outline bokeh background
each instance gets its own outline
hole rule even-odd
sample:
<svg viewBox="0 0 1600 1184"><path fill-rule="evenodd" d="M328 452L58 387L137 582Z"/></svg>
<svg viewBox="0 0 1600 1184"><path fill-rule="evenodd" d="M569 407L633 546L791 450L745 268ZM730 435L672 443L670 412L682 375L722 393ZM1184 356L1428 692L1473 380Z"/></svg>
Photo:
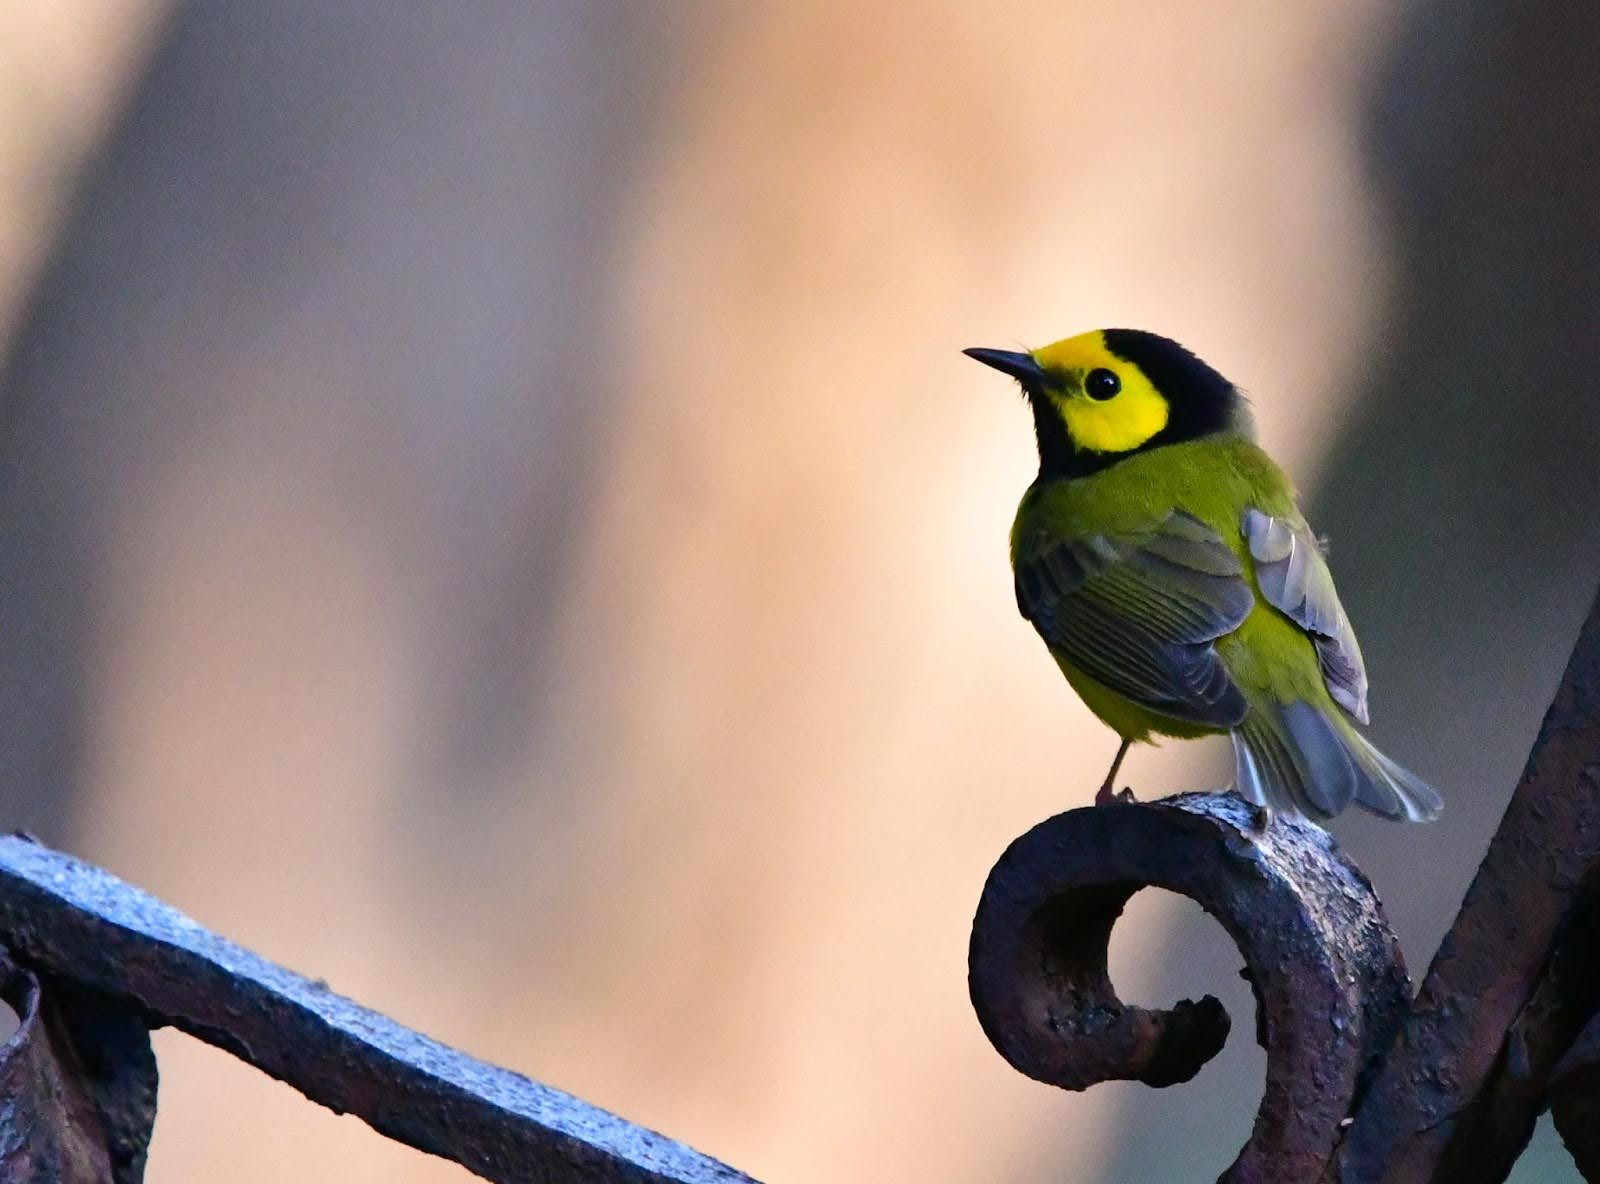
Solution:
<svg viewBox="0 0 1600 1184"><path fill-rule="evenodd" d="M221 931L433 1034L673 1134L772 1183L1210 1180L1244 1139L1260 1092L1260 1052L1241 1037L1188 1088L1059 1094L1016 1076L986 1045L965 1001L964 941L983 875L1014 834L1091 793L1115 744L1073 699L1013 606L1003 540L1033 462L1028 416L1004 383L959 356L962 346L1037 344L1095 325L1148 326L1185 340L1253 393L1266 442L1299 475L1369 657L1377 739L1444 790L1448 813L1427 831L1342 819L1336 830L1374 878L1420 973L1495 826L1600 572L1600 82L1600 6L1526 0L1053 4L551 0L463 5L290 0L266 6L138 0L0 0L0 805L4 818L131 877ZM152 1181L465 1181L465 1172L398 1147L182 1036L165 1033ZM1222 932L1179 902L1141 895L1115 939L1123 993L1153 1001L1213 990L1243 1018L1251 1005ZM1224 782L1224 749L1194 744L1135 753L1127 774L1144 794ZM1517 1178L1577 1179L1545 1130Z"/></svg>

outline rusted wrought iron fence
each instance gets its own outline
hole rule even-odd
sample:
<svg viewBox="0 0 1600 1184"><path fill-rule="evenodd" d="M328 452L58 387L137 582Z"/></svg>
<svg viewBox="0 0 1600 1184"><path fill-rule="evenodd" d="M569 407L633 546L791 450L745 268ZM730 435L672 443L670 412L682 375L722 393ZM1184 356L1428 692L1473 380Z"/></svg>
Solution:
<svg viewBox="0 0 1600 1184"><path fill-rule="evenodd" d="M1152 884L1187 895L1216 917L1238 946L1257 1000L1257 1038L1267 1051L1267 1083L1251 1138L1222 1179L1263 1184L1475 1184L1503 1180L1547 1107L1586 1180L1600 1181L1600 918L1594 879L1600 860L1600 601L1595 602L1497 835L1414 1001L1397 942L1370 883L1320 828L1278 820L1263 829L1252 808L1232 795L1200 794L1074 810L1042 823L1010 845L989 876L972 929L969 982L978 1019L997 1048L1020 1072L1071 1091L1118 1078L1165 1086L1189 1080L1225 1043L1230 1017L1212 996L1153 1011L1119 1001L1105 968L1110 931L1130 895ZM0 837L0 990L22 1023L0 1052L0 1180L22 1184L134 1184L141 1179L158 1096L149 1029L169 1024L224 1049L336 1111L356 1114L382 1133L498 1181L732 1184L749 1178L678 1143L511 1072L467 1057L230 943L114 876L21 836Z"/></svg>
<svg viewBox="0 0 1600 1184"><path fill-rule="evenodd" d="M1505 1179L1546 1107L1585 1179L1600 1181L1600 922L1595 891L1600 859L1600 605L1593 605L1498 831L1414 1001L1401 953L1371 885L1322 830L1276 821L1262 833L1250 807L1233 797L1199 795L1073 811L1045 821L1011 845L989 876L974 924L970 960L972 1001L992 1042L1014 1067L1034 1078L1074 1090L1112 1079L1135 1079L1159 1086L1187 1080L1222 1047L1230 1021L1214 997L1153 1011L1120 1002L1105 970L1109 932L1128 897L1150 884L1188 895L1217 918L1239 947L1257 1002L1257 1039L1267 1051L1266 1086L1252 1134L1223 1181L1358 1184L1487 1184Z"/></svg>

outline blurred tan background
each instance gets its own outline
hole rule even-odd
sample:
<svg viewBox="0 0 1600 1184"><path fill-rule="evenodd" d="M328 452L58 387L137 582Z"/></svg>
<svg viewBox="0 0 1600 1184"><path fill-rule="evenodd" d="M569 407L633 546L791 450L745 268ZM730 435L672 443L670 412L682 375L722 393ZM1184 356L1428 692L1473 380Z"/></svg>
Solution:
<svg viewBox="0 0 1600 1184"><path fill-rule="evenodd" d="M1498 818L1600 571L1599 374L1600 11L1547 2L929 4L602 0L456 6L293 0L266 7L131 0L0 1L0 741L4 819L106 864L231 936L433 1034L670 1133L771 1183L1210 1180L1246 1134L1261 1086L1237 957L1218 929L1174 903L1139 897L1116 938L1118 981L1128 996L1223 993L1241 1034L1191 1088L1058 1094L1015 1075L987 1046L965 1002L966 931L986 869L1014 834L1090 794L1115 744L1073 699L1011 602L1004 533L1034 464L1027 413L1000 383L957 353L1123 323L1184 339L1253 394L1267 444L1300 475L1370 659L1378 739L1446 793L1446 818L1427 831L1341 821L1422 971ZM188 1039L166 1033L152 1181L464 1181L466 1173L389 1143ZM1223 783L1221 748L1142 750L1126 770L1142 793ZM1546 1131L1518 1179L1577 1179Z"/></svg>

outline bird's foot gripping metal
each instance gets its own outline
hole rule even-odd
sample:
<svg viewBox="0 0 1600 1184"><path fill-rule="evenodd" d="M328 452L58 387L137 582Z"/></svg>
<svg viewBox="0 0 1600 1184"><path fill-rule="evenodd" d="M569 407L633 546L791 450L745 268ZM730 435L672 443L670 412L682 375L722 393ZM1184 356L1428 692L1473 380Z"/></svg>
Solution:
<svg viewBox="0 0 1600 1184"><path fill-rule="evenodd" d="M1129 898L1145 885L1164 888L1193 899L1220 922L1239 948L1258 1003L1257 1037L1268 1053L1266 1088L1251 1137L1224 1180L1314 1181L1328 1161L1353 1098L1405 1016L1410 987L1398 945L1369 882L1320 827L1282 818L1260 831L1254 807L1232 794L1187 794L1115 810L1080 808L1046 820L1012 843L989 875L974 921L968 965L972 1001L989 1040L1016 1069L1038 1080L1075 1091L1118 1078L1164 1086L1186 1081L1223 1047L1231 1022L1221 1003L1211 995L1167 1009L1147 1009L1120 1001L1108 976L1107 953L1111 929Z"/></svg>

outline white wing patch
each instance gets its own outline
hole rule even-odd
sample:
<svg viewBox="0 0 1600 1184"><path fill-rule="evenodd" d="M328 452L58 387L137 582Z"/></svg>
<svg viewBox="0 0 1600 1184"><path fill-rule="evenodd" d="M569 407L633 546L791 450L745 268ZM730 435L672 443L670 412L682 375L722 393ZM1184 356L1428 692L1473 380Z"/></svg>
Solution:
<svg viewBox="0 0 1600 1184"><path fill-rule="evenodd" d="M1310 634L1315 645L1324 681L1332 698L1360 723L1368 723L1367 695L1368 683L1359 645L1339 599L1320 544L1306 524L1272 516L1252 507L1245 511L1241 525L1256 566L1256 581L1264 598Z"/></svg>

